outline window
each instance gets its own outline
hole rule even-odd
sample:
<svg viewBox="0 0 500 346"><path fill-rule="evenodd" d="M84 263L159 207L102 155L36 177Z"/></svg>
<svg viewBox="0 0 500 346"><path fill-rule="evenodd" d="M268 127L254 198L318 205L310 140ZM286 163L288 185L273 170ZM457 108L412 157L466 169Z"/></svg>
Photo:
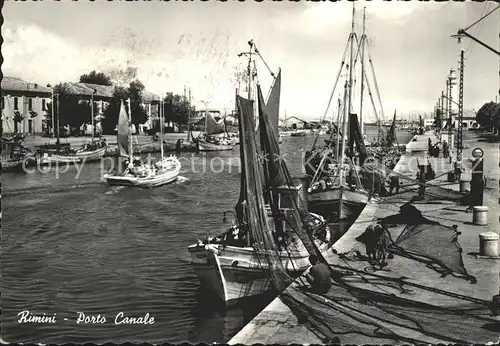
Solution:
<svg viewBox="0 0 500 346"><path fill-rule="evenodd" d="M32 98L28 98L28 110L31 111L32 109L32 100L33 100Z"/></svg>
<svg viewBox="0 0 500 346"><path fill-rule="evenodd" d="M47 110L46 105L46 100L44 99L42 99L42 111L46 111Z"/></svg>
<svg viewBox="0 0 500 346"><path fill-rule="evenodd" d="M16 97L14 97L14 110L18 110L18 98Z"/></svg>

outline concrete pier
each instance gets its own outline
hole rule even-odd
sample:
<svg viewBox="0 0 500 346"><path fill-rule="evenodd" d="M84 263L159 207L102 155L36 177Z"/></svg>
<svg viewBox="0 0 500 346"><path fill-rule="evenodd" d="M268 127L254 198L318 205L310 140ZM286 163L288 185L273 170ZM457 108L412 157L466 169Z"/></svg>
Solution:
<svg viewBox="0 0 500 346"><path fill-rule="evenodd" d="M413 202L414 206L428 219L450 227L456 226L460 233L458 241L462 249L462 260L468 274L476 278L477 284L452 275L441 275L426 264L397 254L387 260L388 265L380 270L375 270L364 260L346 260L347 254L365 253L365 246L355 239L365 231L368 225L382 218L398 213L400 207L417 195L415 177L417 170L415 157L430 159L437 177L430 184L442 187L449 191L460 191L459 182L449 183L446 175L453 167L447 158L426 158L428 137L434 142L439 140L435 134L429 133L424 135L418 135L408 144L409 149L393 170L409 179L402 178L402 193L384 198L372 198L357 220L344 235L333 246L334 251L329 251L325 257L333 268L346 268L354 272L344 278L354 287L376 293L381 292L418 303L429 304L444 308L468 309L472 301L486 308L499 289L498 261L478 256L478 238L480 233L491 232L498 234L497 223L478 227L471 225L471 214L466 212L467 207L445 198L435 198L431 201ZM339 330L334 343L347 344L408 344L410 339L421 343L449 343L457 340L476 343L499 342L500 324L491 317L483 315L478 319L485 322L479 327L468 327L467 333L461 333L461 323L457 323L455 335L440 333L440 326L450 322L436 314L436 321L427 325L434 332L428 332L408 324L405 315L418 316L419 311L410 305L404 307L399 314L403 316L400 320L388 319L387 315L375 313L371 302L352 299L344 305L342 299L348 295L345 287L334 284L328 295L339 298L329 302L332 325L327 326L331 330ZM286 304L278 297L230 340L228 344L289 344L306 344L325 343L320 334L302 324ZM297 280L286 289L287 293L306 306L316 302L301 292ZM381 280L396 280L403 277L407 285L407 291L381 284ZM485 195L485 205L496 212L499 208L494 197ZM346 325L351 326L353 332L341 332ZM382 330L390 330L391 335L376 332ZM391 230L391 237L397 238L397 231ZM464 320L463 325L468 326L468 322ZM361 281L359 273L363 273Z"/></svg>

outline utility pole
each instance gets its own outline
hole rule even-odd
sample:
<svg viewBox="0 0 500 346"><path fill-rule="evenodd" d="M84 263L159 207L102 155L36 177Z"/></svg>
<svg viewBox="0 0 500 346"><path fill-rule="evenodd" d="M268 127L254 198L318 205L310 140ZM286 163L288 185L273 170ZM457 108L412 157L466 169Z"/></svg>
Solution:
<svg viewBox="0 0 500 346"><path fill-rule="evenodd" d="M451 97L452 91L451 93L452 88L451 79L452 78L448 77L447 82L447 103L446 101L447 107L448 127L448 142L450 149L451 150L453 146L453 141L452 118ZM450 155L450 159L451 161L451 157Z"/></svg>
<svg viewBox="0 0 500 346"><path fill-rule="evenodd" d="M460 68L459 91L459 98L458 102L459 108L458 121L457 142L456 147L457 145L457 159L456 157L457 162L462 162L462 157L463 131L462 127L463 117L463 90L464 68L464 50L462 47L460 54Z"/></svg>

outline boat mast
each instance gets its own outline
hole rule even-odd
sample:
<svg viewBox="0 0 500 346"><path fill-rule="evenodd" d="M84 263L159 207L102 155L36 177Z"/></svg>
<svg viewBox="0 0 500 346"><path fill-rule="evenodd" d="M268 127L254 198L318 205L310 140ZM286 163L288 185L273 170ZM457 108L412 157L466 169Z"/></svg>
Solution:
<svg viewBox="0 0 500 346"><path fill-rule="evenodd" d="M360 105L359 116L360 126L360 130L362 137L364 134L363 109L363 105L364 83L364 76L365 72L364 61L365 59L364 48L366 41L365 27L366 13L366 7L364 7L363 12L363 32L361 38L361 84Z"/></svg>
<svg viewBox="0 0 500 346"><path fill-rule="evenodd" d="M188 117L188 127L187 140L190 141L191 135L190 130L191 132L190 127L191 109L191 87L189 87L189 100Z"/></svg>
<svg viewBox="0 0 500 346"><path fill-rule="evenodd" d="M342 101L339 96L338 101L337 121L336 123L337 131L336 146L335 159L338 163L339 156L340 144L340 126L342 107Z"/></svg>
<svg viewBox="0 0 500 346"><path fill-rule="evenodd" d="M131 101L129 97L127 100L129 107L129 115L128 113L129 123L128 129L129 135L129 161L131 164L133 157L133 150L132 135L132 131L131 110Z"/></svg>
<svg viewBox="0 0 500 346"><path fill-rule="evenodd" d="M343 191L344 187L343 176L343 171L344 163L346 156L346 141L345 137L348 130L347 126L350 119L350 115L352 99L352 80L353 60L354 38L355 10L355 4L353 1L352 21L350 37L349 37L351 46L350 49L349 72L349 77L347 82L346 80L345 88L344 99L344 103L342 141L341 162L340 160L339 169L340 172L339 177L340 192L339 205L339 213L338 218L343 220ZM345 118L349 117L349 119ZM351 135L349 132L349 136Z"/></svg>
<svg viewBox="0 0 500 346"><path fill-rule="evenodd" d="M96 94L97 89L94 89L91 95L91 143L93 143L94 139L94 94Z"/></svg>
<svg viewBox="0 0 500 346"><path fill-rule="evenodd" d="M207 129L208 115L208 107L206 101L205 103L205 134L208 135L207 133Z"/></svg>
<svg viewBox="0 0 500 346"><path fill-rule="evenodd" d="M355 32L354 34L355 16L355 4L353 1L352 21L350 39L351 40L350 45L350 51L349 72L348 93L347 114L347 118L348 116L347 122L350 123L350 115L352 108L352 91L353 79L352 75L353 71L353 58L354 42L354 38ZM351 136L350 129L349 130L349 137Z"/></svg>
<svg viewBox="0 0 500 346"><path fill-rule="evenodd" d="M160 96L160 140L161 146L160 144L161 153L161 157L162 161L164 157L163 136L163 132L164 124L163 126L164 108L164 103L162 98Z"/></svg>
<svg viewBox="0 0 500 346"><path fill-rule="evenodd" d="M59 150L60 144L60 106L59 97L59 93L56 94L57 113L57 138L56 140L57 150Z"/></svg>

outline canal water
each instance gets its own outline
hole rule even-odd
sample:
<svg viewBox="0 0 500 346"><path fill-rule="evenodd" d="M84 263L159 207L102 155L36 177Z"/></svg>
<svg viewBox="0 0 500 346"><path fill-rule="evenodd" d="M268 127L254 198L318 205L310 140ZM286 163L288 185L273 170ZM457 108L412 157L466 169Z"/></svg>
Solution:
<svg viewBox="0 0 500 346"><path fill-rule="evenodd" d="M198 343L226 342L262 309L272 297L250 299L228 309L201 292L197 277L189 264L188 245L211 234L219 233L228 226L222 222L222 211L234 208L239 192L239 152L237 148L231 152L180 155L184 168L177 183L155 189L109 188L101 181L102 165L108 167L111 162L93 163L25 174L2 174L2 281L2 339L9 342L67 343L143 342ZM302 176L302 159L304 151L310 149L314 136L285 137L281 147L293 177ZM22 311L54 318L55 323L22 324L17 322ZM154 324L138 325L115 324L115 318L120 312L119 321L126 317L154 317ZM79 311L89 318L94 315L94 324L76 323ZM399 143L407 143L410 136L407 132L399 132ZM377 129L366 127L375 137Z"/></svg>

